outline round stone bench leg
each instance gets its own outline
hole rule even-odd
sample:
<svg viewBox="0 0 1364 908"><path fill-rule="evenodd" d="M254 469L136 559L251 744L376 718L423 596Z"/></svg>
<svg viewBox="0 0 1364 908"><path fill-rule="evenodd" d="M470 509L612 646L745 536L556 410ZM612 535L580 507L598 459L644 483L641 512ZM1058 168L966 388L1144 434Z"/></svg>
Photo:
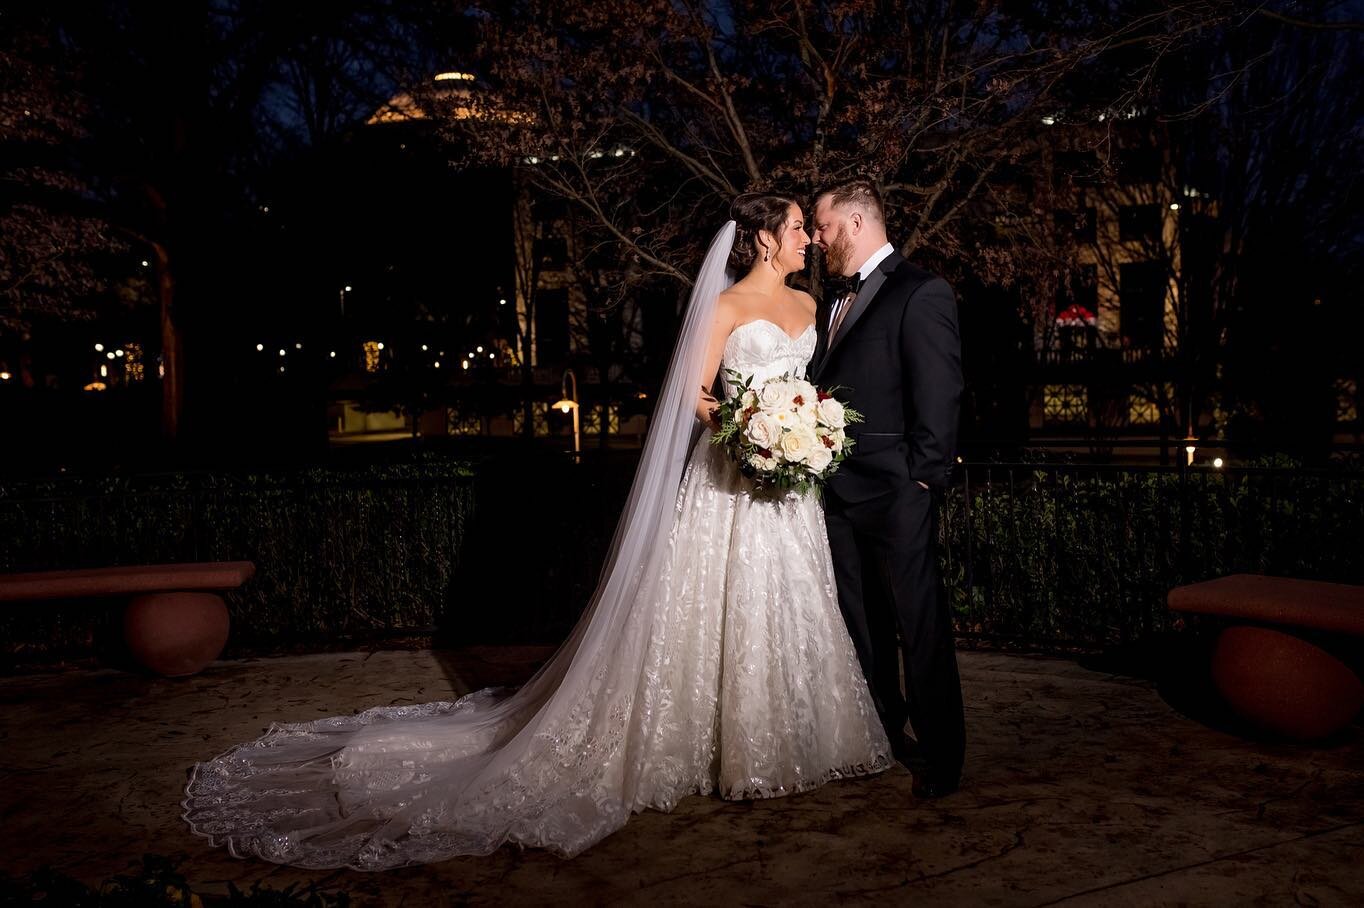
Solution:
<svg viewBox="0 0 1364 908"><path fill-rule="evenodd" d="M1220 692L1238 714L1263 729L1303 741L1322 739L1341 729L1357 715L1364 704L1364 683L1350 668L1334 656L1310 642L1281 631L1256 626L1240 625L1225 628L1218 637L1212 657L1212 677Z"/></svg>
<svg viewBox="0 0 1364 908"><path fill-rule="evenodd" d="M137 596L128 603L123 616L124 639L134 658L151 672L170 677L191 675L200 671L220 655L228 639L230 620L223 598L215 594L199 592L164 592Z"/></svg>

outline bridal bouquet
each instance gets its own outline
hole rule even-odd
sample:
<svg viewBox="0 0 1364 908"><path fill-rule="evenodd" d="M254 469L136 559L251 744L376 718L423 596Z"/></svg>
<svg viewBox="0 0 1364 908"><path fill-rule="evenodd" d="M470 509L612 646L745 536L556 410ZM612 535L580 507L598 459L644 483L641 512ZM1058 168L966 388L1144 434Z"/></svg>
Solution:
<svg viewBox="0 0 1364 908"><path fill-rule="evenodd" d="M845 435L845 426L862 420L862 416L810 382L787 374L769 379L754 389L751 378L726 369L736 387L735 392L720 404L716 415L719 425L710 442L724 447L743 473L762 489L793 490L802 494L816 489L830 477L850 452L854 442Z"/></svg>

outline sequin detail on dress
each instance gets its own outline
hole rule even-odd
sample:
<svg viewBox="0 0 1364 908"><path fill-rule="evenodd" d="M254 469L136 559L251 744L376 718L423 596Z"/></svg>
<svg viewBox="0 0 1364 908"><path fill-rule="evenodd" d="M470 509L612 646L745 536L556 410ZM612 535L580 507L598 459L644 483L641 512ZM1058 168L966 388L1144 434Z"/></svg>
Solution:
<svg viewBox="0 0 1364 908"><path fill-rule="evenodd" d="M889 766L889 748L839 611L822 510L811 496L749 497L743 479L706 432L696 444L684 474L658 582L646 584L658 600L629 610L609 652L575 653L598 665L580 690L530 682L533 695L516 700L500 689L479 690L457 701L372 709L357 715L273 726L264 736L196 766L186 790L183 813L193 830L234 853L303 867L377 870L490 852L509 841L573 856L624 825L631 813L650 807L668 811L687 794L715 792L732 799L772 797L805 790L837 778L878 772ZM738 326L725 343L724 366L761 380L786 373L802 375L816 343L813 327L794 339L773 323L761 320Z"/></svg>

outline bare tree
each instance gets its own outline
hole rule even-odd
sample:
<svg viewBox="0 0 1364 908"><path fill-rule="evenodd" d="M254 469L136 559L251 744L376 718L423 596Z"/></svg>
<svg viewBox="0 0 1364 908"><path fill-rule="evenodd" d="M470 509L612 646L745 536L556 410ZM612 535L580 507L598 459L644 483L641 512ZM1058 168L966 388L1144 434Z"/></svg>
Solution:
<svg viewBox="0 0 1364 908"><path fill-rule="evenodd" d="M75 78L62 74L62 50L38 22L11 22L0 42L0 132L5 163L4 192L0 210L0 332L25 333L35 318L69 320L93 318L112 294L113 285L99 258L127 251L128 243L98 204L96 189L74 161L72 147L88 139L89 104Z"/></svg>
<svg viewBox="0 0 1364 908"><path fill-rule="evenodd" d="M982 4L841 2L682 3L645 0L568 4L523 0L483 6L480 62L486 79L483 117L448 118L450 130L479 135L471 147L482 157L524 165L530 180L581 208L636 267L637 280L660 274L685 283L699 246L738 190L772 188L806 195L823 183L855 175L872 175L885 189L902 250L954 274L966 269L989 284L1027 284L1049 297L1065 271L1049 231L1000 228L1031 214L1035 200L1020 201L1001 188L1044 165L1038 133L1060 118L1099 118L1145 94L1163 57L1236 14L1231 3L1168 3L1152 8L1113 3Z"/></svg>

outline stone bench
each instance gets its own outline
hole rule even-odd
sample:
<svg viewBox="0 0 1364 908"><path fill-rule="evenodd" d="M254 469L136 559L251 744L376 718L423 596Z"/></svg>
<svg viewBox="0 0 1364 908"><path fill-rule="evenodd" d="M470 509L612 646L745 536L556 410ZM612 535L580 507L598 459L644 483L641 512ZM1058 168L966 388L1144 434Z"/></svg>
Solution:
<svg viewBox="0 0 1364 908"><path fill-rule="evenodd" d="M1224 621L1213 650L1211 674L1217 688L1237 714L1271 732L1304 741L1325 738L1348 725L1364 705L1364 685L1355 669L1321 644L1337 649L1332 642L1357 646L1364 633L1364 586L1359 586L1247 574L1237 574L1171 589L1166 602L1172 611L1213 616Z"/></svg>
<svg viewBox="0 0 1364 908"><path fill-rule="evenodd" d="M10 574L0 574L0 603L118 598L127 600L123 615L123 634L129 650L139 663L155 673L170 677L196 674L218 656L228 640L229 614L218 592L238 588L254 576L255 566L248 561L132 566Z"/></svg>

